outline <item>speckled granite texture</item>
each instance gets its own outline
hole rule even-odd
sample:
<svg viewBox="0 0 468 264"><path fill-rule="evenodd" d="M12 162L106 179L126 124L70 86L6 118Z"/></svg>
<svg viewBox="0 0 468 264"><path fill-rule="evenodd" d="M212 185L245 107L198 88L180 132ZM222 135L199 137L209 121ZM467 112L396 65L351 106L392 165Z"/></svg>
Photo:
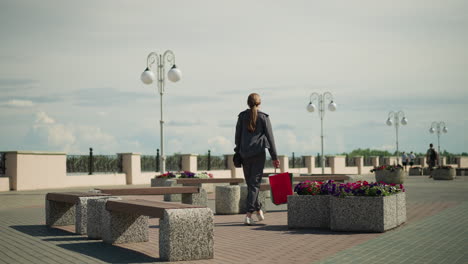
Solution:
<svg viewBox="0 0 468 264"><path fill-rule="evenodd" d="M76 215L75 226L75 233L80 234L86 234L87 230L87 211L88 202L92 200L101 199L104 197L80 197L78 202L75 206Z"/></svg>
<svg viewBox="0 0 468 264"><path fill-rule="evenodd" d="M452 169L437 169L433 170L431 174L432 174L434 180L451 180L455 179L456 175L456 171L455 168L450 168Z"/></svg>
<svg viewBox="0 0 468 264"><path fill-rule="evenodd" d="M75 224L75 208L74 204L69 203L45 200L46 206L45 205L46 213L45 211L46 219L46 225L51 226L58 226L71 225Z"/></svg>
<svg viewBox="0 0 468 264"><path fill-rule="evenodd" d="M177 185L175 179L171 178L152 178L151 181L151 187L165 187L182 186L178 184ZM176 202L180 202L182 199L181 194L165 194L164 197L164 201Z"/></svg>
<svg viewBox="0 0 468 264"><path fill-rule="evenodd" d="M186 194L182 194L182 203L187 204L198 205L207 207L208 205L207 191L203 188L200 188L200 192L191 194L192 193Z"/></svg>
<svg viewBox="0 0 468 264"><path fill-rule="evenodd" d="M331 196L327 195L289 195L288 198L288 228L330 228L330 202Z"/></svg>
<svg viewBox="0 0 468 264"><path fill-rule="evenodd" d="M247 212L247 196L248 192L247 191L248 189L246 184L241 184L240 187L240 191L239 210L239 214L243 214ZM266 205L266 199L270 199L270 192L269 190L267 191L260 191L258 197L259 201L262 205L262 211L264 212L268 211L266 209L265 203ZM262 183L264 180L266 179L262 179Z"/></svg>
<svg viewBox="0 0 468 264"><path fill-rule="evenodd" d="M103 241L107 243L115 244L126 243L141 242L145 242L149 240L148 233L148 222L149 216L142 216L135 214L130 214L105 210L101 214L102 220L102 228L101 232Z"/></svg>
<svg viewBox="0 0 468 264"><path fill-rule="evenodd" d="M330 209L330 226L332 230L339 231L383 232L396 227L406 218L406 209L405 194L397 194L397 195L374 197L360 197L360 196L341 198L335 197L331 197ZM397 212L397 207L399 211L405 211L403 212Z"/></svg>
<svg viewBox="0 0 468 264"><path fill-rule="evenodd" d="M239 212L240 190L240 186L236 185L229 185L225 186L216 186L215 193L215 206L216 214L238 214Z"/></svg>
<svg viewBox="0 0 468 264"><path fill-rule="evenodd" d="M160 220L159 243L159 252L161 260L166 261L180 261L187 260L210 259L214 258L214 219L213 212L208 208L196 208L192 209L171 209L165 210L164 217Z"/></svg>
<svg viewBox="0 0 468 264"><path fill-rule="evenodd" d="M375 178L377 182L382 182L380 181L390 184L403 184L406 178L407 177L406 172L401 169L402 170L391 171L387 170L383 170L375 171Z"/></svg>
<svg viewBox="0 0 468 264"><path fill-rule="evenodd" d="M395 195L396 197L396 221L396 225L398 226L405 222L406 222L407 218L406 211L406 192L402 192Z"/></svg>
<svg viewBox="0 0 468 264"><path fill-rule="evenodd" d="M416 176L423 175L423 169L419 167L415 167L417 168L410 168L408 174L411 176Z"/></svg>
<svg viewBox="0 0 468 264"><path fill-rule="evenodd" d="M88 201L87 210L87 234L90 239L102 239L102 227L103 229L102 215L105 210L106 202L109 200L121 200L121 198L112 196L113 197L101 197L101 199L94 199Z"/></svg>

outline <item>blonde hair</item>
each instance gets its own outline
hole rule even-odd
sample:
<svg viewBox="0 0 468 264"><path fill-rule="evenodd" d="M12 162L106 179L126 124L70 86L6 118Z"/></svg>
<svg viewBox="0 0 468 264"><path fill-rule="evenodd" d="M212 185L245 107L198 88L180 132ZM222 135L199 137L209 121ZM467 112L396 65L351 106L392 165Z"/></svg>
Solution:
<svg viewBox="0 0 468 264"><path fill-rule="evenodd" d="M261 101L260 96L256 93L252 93L248 96L247 103L250 108L250 120L247 126L248 131L250 132L254 132L256 128L256 123L258 115L258 107L261 103Z"/></svg>

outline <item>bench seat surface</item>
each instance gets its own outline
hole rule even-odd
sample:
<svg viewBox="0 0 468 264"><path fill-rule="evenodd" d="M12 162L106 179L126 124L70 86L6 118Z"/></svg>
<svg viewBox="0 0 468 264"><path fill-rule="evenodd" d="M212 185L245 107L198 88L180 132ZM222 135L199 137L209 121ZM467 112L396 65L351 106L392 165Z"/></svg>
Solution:
<svg viewBox="0 0 468 264"><path fill-rule="evenodd" d="M200 192L199 188L195 186L189 186L185 187L160 187L138 188L115 189L100 189L101 192L106 194L113 195L156 195L173 194L196 193Z"/></svg>
<svg viewBox="0 0 468 264"><path fill-rule="evenodd" d="M206 207L193 205L172 203L156 201L151 201L139 199L133 200L127 200L111 201L107 201L106 205L106 209L110 211L114 211L126 213L130 213L148 216L153 217L162 218L164 214L164 210L169 209L179 209L200 208L204 208Z"/></svg>
<svg viewBox="0 0 468 264"><path fill-rule="evenodd" d="M85 192L64 192L62 193L47 193L46 198L46 200L50 200L54 201L70 203L78 203L80 197L89 197L104 196L108 196L108 194L97 193Z"/></svg>

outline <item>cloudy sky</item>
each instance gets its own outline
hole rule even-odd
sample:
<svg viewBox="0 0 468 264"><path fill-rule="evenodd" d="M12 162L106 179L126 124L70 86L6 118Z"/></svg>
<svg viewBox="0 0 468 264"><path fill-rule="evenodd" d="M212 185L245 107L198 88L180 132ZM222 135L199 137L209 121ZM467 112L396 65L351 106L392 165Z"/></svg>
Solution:
<svg viewBox="0 0 468 264"><path fill-rule="evenodd" d="M256 92L262 96L262 110L270 114L279 154L315 154L320 151L320 120L318 114L305 111L311 93L330 91L334 96L339 110L324 113L325 154L333 154L361 147L395 151L395 128L385 124L389 111L405 111L409 124L400 129L400 150L424 152L430 142L437 142L437 137L427 131L433 121L445 121L450 132L441 136L442 149L457 153L468 151L468 8L468 2L463 0L327 1L296 0L286 1L203 1L43 1L1 0L0 5L0 150L29 150L62 151L72 154L86 153L91 146L97 153L138 152L152 155L159 146L159 96L156 85L143 85L139 76L146 66L146 57L152 51L163 52L167 49L173 50L184 78L178 83L167 83L164 97L165 141L166 153L204 153L210 148L214 154L230 154L234 146L234 129L238 113L246 108L246 99L249 93Z"/></svg>

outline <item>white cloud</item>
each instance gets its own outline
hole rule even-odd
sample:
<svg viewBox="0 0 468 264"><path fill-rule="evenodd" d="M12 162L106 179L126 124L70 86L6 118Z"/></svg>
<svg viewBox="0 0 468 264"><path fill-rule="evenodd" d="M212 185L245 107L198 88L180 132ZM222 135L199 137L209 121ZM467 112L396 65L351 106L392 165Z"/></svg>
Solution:
<svg viewBox="0 0 468 264"><path fill-rule="evenodd" d="M6 106L17 107L33 107L34 105L34 103L32 101L28 100L17 100L13 99L15 100L10 100L2 104Z"/></svg>
<svg viewBox="0 0 468 264"><path fill-rule="evenodd" d="M214 153L219 153L224 154L233 153L234 145L234 143L225 137L223 136L215 136L215 137L208 139L207 142L210 150Z"/></svg>
<svg viewBox="0 0 468 264"><path fill-rule="evenodd" d="M36 124L39 125L50 124L54 124L55 122L55 120L48 116L45 112L41 111L41 112L36 113Z"/></svg>

